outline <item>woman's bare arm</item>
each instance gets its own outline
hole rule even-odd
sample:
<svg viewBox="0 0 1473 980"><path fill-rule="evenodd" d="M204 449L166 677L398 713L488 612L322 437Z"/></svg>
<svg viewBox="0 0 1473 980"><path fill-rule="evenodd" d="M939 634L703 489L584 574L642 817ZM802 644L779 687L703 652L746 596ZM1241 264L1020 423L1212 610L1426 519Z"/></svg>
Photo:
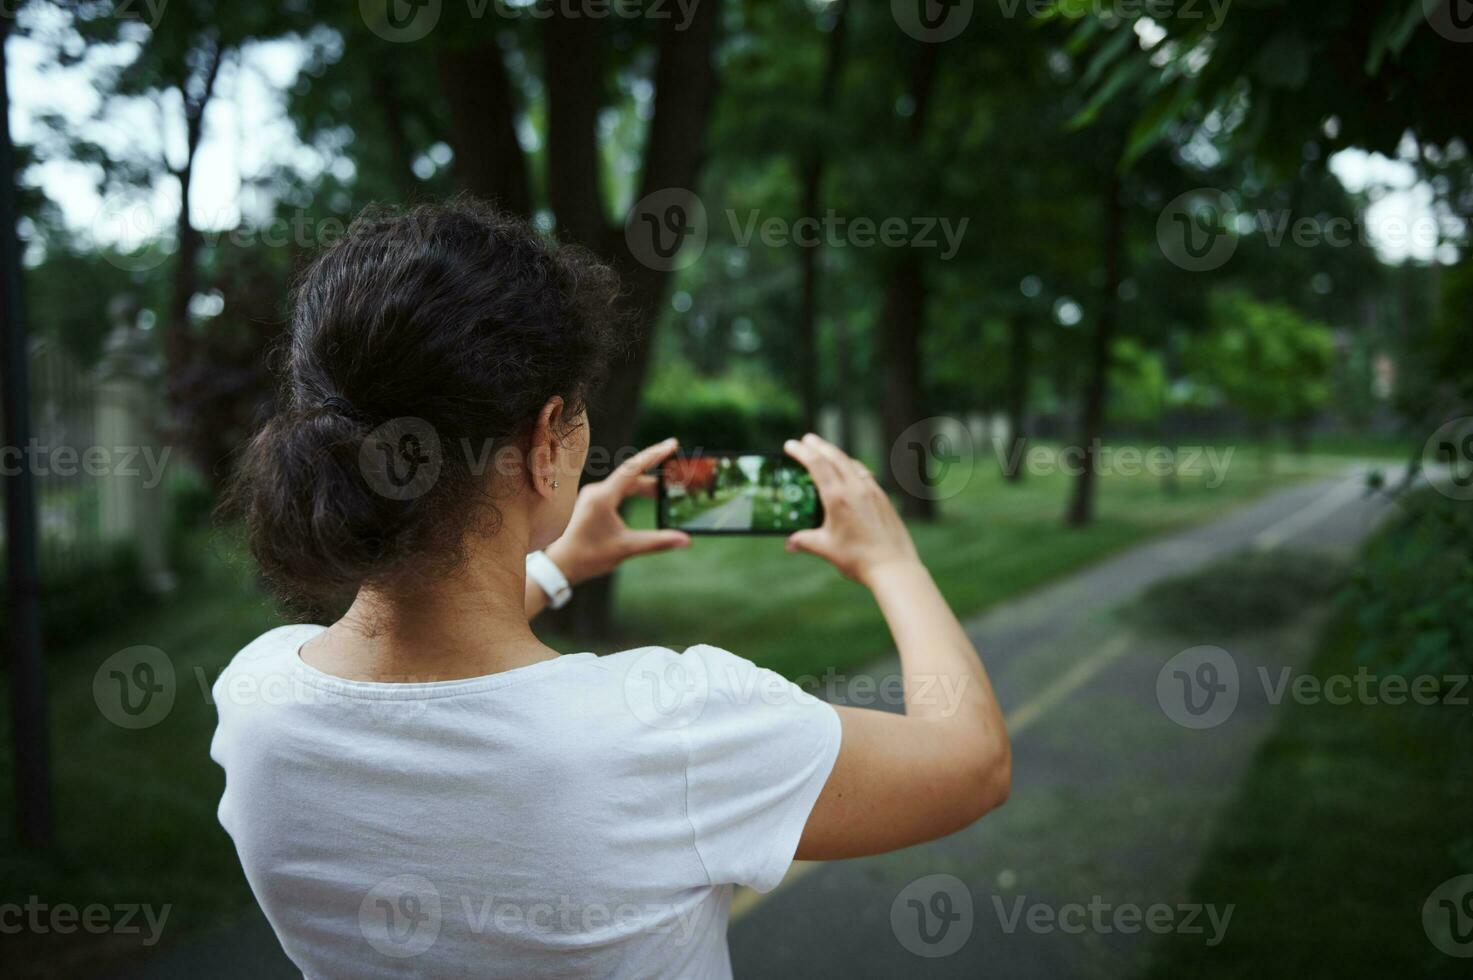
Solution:
<svg viewBox="0 0 1473 980"><path fill-rule="evenodd" d="M1010 787L1010 748L1002 714L979 656L916 553L905 526L869 471L830 444L811 434L785 448L812 473L825 506L824 526L792 535L788 548L819 555L873 592L899 650L906 710L904 715L859 708L839 707L844 736L835 766L809 818L796 857L807 860L837 859L888 851L940 837L966 826L1006 801Z"/></svg>

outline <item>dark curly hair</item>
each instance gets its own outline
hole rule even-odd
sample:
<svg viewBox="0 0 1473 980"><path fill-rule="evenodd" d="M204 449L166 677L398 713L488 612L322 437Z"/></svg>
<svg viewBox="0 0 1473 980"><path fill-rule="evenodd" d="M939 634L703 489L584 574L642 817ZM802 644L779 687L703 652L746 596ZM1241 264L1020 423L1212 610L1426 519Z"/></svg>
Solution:
<svg viewBox="0 0 1473 980"><path fill-rule="evenodd" d="M495 532L500 517L491 499L492 456L525 435L548 398L562 396L570 420L585 406L611 349L619 290L615 274L584 251L551 243L526 223L468 198L403 210L370 207L306 269L296 288L277 412L243 449L223 510L245 519L254 556L266 578L295 606L312 610L366 583L391 588L407 577L446 574L462 561L468 534ZM407 471L409 480L381 480Z"/></svg>

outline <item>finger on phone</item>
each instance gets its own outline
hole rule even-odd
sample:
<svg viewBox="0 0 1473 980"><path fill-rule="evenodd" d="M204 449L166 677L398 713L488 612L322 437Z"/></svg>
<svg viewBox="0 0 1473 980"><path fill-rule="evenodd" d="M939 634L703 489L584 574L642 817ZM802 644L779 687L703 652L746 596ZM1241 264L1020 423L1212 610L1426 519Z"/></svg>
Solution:
<svg viewBox="0 0 1473 980"><path fill-rule="evenodd" d="M648 470L663 462L678 449L678 441L674 436L660 442L644 448L632 456L619 466L613 477L627 488Z"/></svg>
<svg viewBox="0 0 1473 980"><path fill-rule="evenodd" d="M630 532L631 554L647 554L688 547L691 543L690 536L682 531L670 529Z"/></svg>
<svg viewBox="0 0 1473 980"><path fill-rule="evenodd" d="M784 445L784 450L806 468L812 476L822 498L826 486L832 486L842 479L831 461L806 442L790 439Z"/></svg>
<svg viewBox="0 0 1473 980"><path fill-rule="evenodd" d="M823 539L820 529L808 529L791 533L784 544L788 552L813 554L822 557L822 549Z"/></svg>
<svg viewBox="0 0 1473 980"><path fill-rule="evenodd" d="M651 475L640 475L634 482L631 489L631 495L653 498L657 495L658 487L658 477Z"/></svg>
<svg viewBox="0 0 1473 980"><path fill-rule="evenodd" d="M834 465L836 472L846 479L853 476L852 461L845 453L836 446L814 433L808 433L802 441L806 445L810 445L820 454Z"/></svg>

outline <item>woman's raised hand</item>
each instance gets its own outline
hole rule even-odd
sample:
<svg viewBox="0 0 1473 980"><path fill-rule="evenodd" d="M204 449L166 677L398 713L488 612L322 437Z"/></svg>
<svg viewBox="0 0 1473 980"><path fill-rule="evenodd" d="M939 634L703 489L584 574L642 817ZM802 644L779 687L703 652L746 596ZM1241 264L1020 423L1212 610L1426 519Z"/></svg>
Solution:
<svg viewBox="0 0 1473 980"><path fill-rule="evenodd" d="M624 462L607 479L585 485L580 490L567 528L561 537L547 548L547 553L573 585L606 574L630 557L690 546L690 537L678 530L635 530L628 527L619 511L622 502L632 496L655 497L658 478L645 472L662 463L678 449L678 441L672 437L642 450Z"/></svg>
<svg viewBox="0 0 1473 980"><path fill-rule="evenodd" d="M788 550L811 553L830 561L844 576L871 587L875 570L896 564L919 564L919 559L908 530L870 470L827 441L811 433L798 440L787 440L783 449L806 468L813 477L824 508L824 520L820 528L795 532L787 539Z"/></svg>

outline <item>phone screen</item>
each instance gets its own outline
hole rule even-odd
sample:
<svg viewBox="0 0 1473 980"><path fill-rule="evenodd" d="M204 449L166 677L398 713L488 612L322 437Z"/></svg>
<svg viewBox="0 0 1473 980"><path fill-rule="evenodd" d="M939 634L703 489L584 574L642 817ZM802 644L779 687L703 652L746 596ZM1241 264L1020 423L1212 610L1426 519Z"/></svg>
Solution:
<svg viewBox="0 0 1473 980"><path fill-rule="evenodd" d="M672 458L661 467L658 500L658 523L661 528L674 528L694 534L785 534L798 530L817 527L822 521L822 509L817 490L809 473L797 461L778 453L705 453Z"/></svg>

